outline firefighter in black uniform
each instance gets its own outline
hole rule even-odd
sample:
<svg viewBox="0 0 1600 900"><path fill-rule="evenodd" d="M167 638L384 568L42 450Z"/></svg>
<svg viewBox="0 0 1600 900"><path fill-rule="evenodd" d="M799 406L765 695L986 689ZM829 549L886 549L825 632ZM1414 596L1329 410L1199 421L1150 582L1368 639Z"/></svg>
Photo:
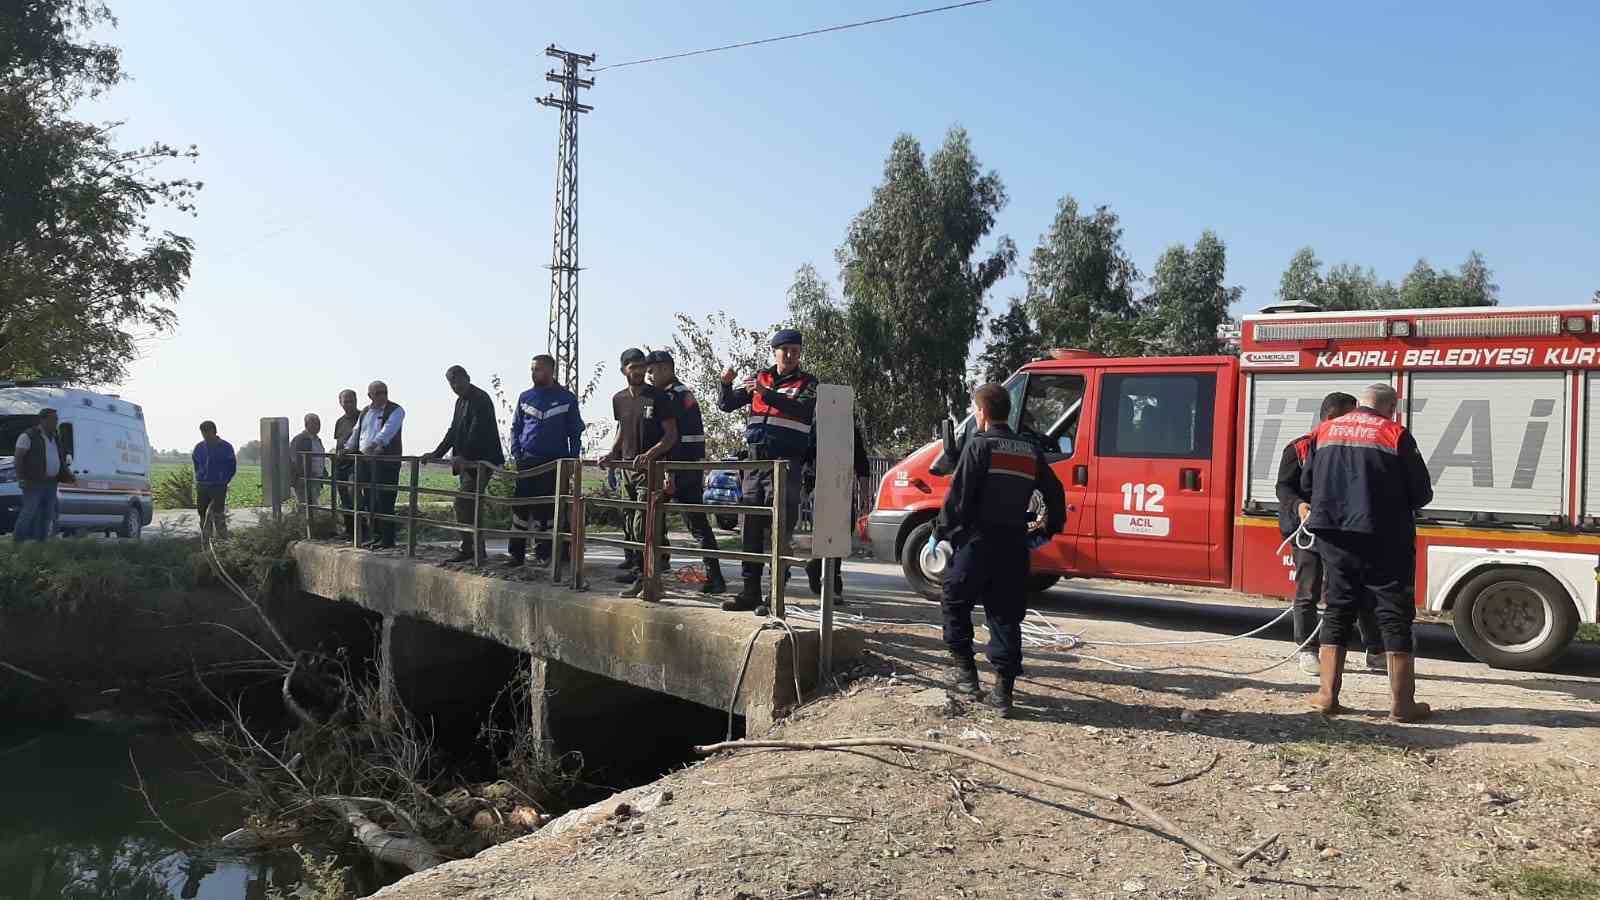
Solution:
<svg viewBox="0 0 1600 900"><path fill-rule="evenodd" d="M1318 622L1318 606L1322 599L1323 566L1313 544L1309 549L1290 542L1296 588L1292 615L1294 639L1301 648L1299 667L1304 674L1315 675L1319 674L1319 637L1312 636ZM1305 461L1310 453L1311 433L1290 441L1282 453L1275 490L1278 501L1279 532L1286 538L1296 535L1311 498L1301 493L1301 480ZM1380 630L1372 609L1358 611L1356 624L1366 651L1366 664L1371 671L1383 671L1386 666ZM1326 395L1321 404L1318 423L1344 415L1357 408L1357 399L1348 393L1334 392Z"/></svg>
<svg viewBox="0 0 1600 900"><path fill-rule="evenodd" d="M1017 435L1007 424L1011 398L1002 386L988 383L973 394L977 430L964 443L936 528L936 536L954 546L945 574L942 604L944 639L956 665L948 675L954 689L971 697L980 693L973 649L972 608L982 600L989 634L988 657L999 676L987 702L1003 717L1010 715L1015 678L1021 673L1022 650L1020 625L1025 614L1025 584L1030 567L1029 504L1035 489L1042 493L1047 511L1044 535L1058 534L1065 527L1066 507L1063 489L1036 444Z"/></svg>
<svg viewBox="0 0 1600 900"><path fill-rule="evenodd" d="M735 389L736 372L731 368L722 373L719 406L726 413L749 407L745 435L750 460L788 460L781 537L786 546L798 517L801 494L801 467L809 449L816 402L817 378L799 368L803 335L795 329L783 329L774 333L769 342L774 354L774 366L760 371L752 380ZM759 562L741 563L743 582L739 595L721 604L726 611L764 609L760 585L763 564ZM775 492L771 469L746 470L741 487L744 504L754 505L771 504ZM757 553L766 552L771 524L766 516L744 516L742 550ZM774 572L774 578L788 574Z"/></svg>
<svg viewBox="0 0 1600 900"><path fill-rule="evenodd" d="M646 361L651 384L668 399L673 408L672 415L678 426L678 441L667 454L669 460L699 461L705 459L705 436L701 409L693 392L676 377L674 359L668 351L657 350L647 354ZM667 473L666 485L673 502L698 504L703 502L705 472L680 470ZM718 546L715 534L704 512L682 513L686 525L703 550L716 550ZM701 589L703 594L721 594L727 589L718 558L706 557L704 563L708 579ZM657 529L665 545L666 517L663 511Z"/></svg>
<svg viewBox="0 0 1600 900"><path fill-rule="evenodd" d="M1365 388L1355 412L1321 423L1313 433L1309 457L1302 475L1302 493L1312 499L1306 522L1324 566L1326 609L1320 653L1319 689L1311 706L1328 715L1342 711L1338 702L1347 635L1359 609L1374 608L1386 648L1391 700L1390 718L1401 723L1422 720L1432 712L1428 704L1416 703L1412 626L1414 620L1415 512L1431 502L1433 494L1428 469L1410 432L1392 420L1398 402L1395 390L1385 383Z"/></svg>

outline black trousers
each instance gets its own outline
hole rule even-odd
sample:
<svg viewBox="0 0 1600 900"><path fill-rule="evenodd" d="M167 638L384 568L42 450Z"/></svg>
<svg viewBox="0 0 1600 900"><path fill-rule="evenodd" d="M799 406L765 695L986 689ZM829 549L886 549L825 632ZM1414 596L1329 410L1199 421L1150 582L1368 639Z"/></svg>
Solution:
<svg viewBox="0 0 1600 900"><path fill-rule="evenodd" d="M784 501L782 529L782 542L786 554L799 514L802 485L799 460L791 460L787 468L787 475L784 486ZM755 469L745 471L741 485L742 503L746 505L767 505L772 503L775 493L772 469ZM772 524L768 516L745 515L743 523L741 550L753 553L770 553L770 537ZM764 564L757 562L742 562L741 567L742 576L747 580L760 578Z"/></svg>
<svg viewBox="0 0 1600 900"><path fill-rule="evenodd" d="M671 473L672 483L672 501L680 503L702 503L704 495L704 473L700 471L675 471ZM681 513L686 526L703 550L718 550L716 535L705 513ZM714 571L720 573L720 560L705 556L704 560L708 574ZM666 513L662 511L658 525L662 545L666 546Z"/></svg>
<svg viewBox="0 0 1600 900"><path fill-rule="evenodd" d="M395 545L396 523L391 519L373 519L370 514L392 515L396 504L397 491L393 489L400 482L401 462L377 461L363 459L357 461L357 477L362 483L362 510L365 515L365 535L386 546Z"/></svg>
<svg viewBox="0 0 1600 900"><path fill-rule="evenodd" d="M1296 592L1293 601L1292 617L1295 641L1307 651L1316 653L1322 641L1322 634L1306 639L1315 631L1319 618L1318 607L1323 598L1324 571L1322 559L1314 550L1305 550L1295 547L1294 552ZM1356 625L1363 645L1369 653L1383 653L1383 643L1379 626L1373 610L1363 609L1357 612Z"/></svg>
<svg viewBox="0 0 1600 900"><path fill-rule="evenodd" d="M1315 548L1321 556L1325 569L1325 598L1327 609L1323 621L1323 640L1334 645L1345 644L1353 623L1362 609L1375 613L1385 651L1409 653L1413 650L1415 542L1411 536L1385 536L1339 531L1318 531Z"/></svg>
<svg viewBox="0 0 1600 900"><path fill-rule="evenodd" d="M990 636L987 652L988 658L1000 675L1014 677L1022 673L1022 647L1020 625L1025 615L1025 583L1029 570L1030 554L1024 531L982 534L957 546L944 574L943 596L941 601L944 641L952 654L970 659L974 656L972 612L977 603L982 603Z"/></svg>
<svg viewBox="0 0 1600 900"><path fill-rule="evenodd" d="M353 516L351 512L354 504L354 495L353 488L346 484L337 484L338 503L344 530L347 535L353 532ZM347 458L340 458L333 467L334 477L338 482L347 482L351 480L354 474L354 461Z"/></svg>
<svg viewBox="0 0 1600 900"><path fill-rule="evenodd" d="M645 517L641 511L633 509L622 509L622 527L624 539L633 542L643 542L645 538L644 531ZM635 502L644 498L644 473L624 469L621 473L622 484L626 498ZM629 547L624 549L624 559L633 568L642 570L643 553L637 549Z"/></svg>
<svg viewBox="0 0 1600 900"><path fill-rule="evenodd" d="M488 473L474 465L461 471L458 475L458 490L463 493L469 493L477 490L480 478L486 493L491 479ZM458 524L470 526L473 521L474 509L474 500L467 498L457 498L454 502L454 510ZM464 532L460 542L460 552L465 553L472 553L474 548L471 534ZM481 548L484 542L480 539L477 544Z"/></svg>
<svg viewBox="0 0 1600 900"><path fill-rule="evenodd" d="M545 502L513 507L513 528L528 530L551 521L554 510L554 499ZM554 498L557 472L553 470L542 474L520 479L515 482L514 497L521 498L544 496ZM508 543L508 551L511 558L519 562L525 561L527 542L526 538L513 538ZM516 465L519 472L551 462L555 458L518 458ZM548 558L551 552L552 543L550 539L540 537L536 544L536 557Z"/></svg>

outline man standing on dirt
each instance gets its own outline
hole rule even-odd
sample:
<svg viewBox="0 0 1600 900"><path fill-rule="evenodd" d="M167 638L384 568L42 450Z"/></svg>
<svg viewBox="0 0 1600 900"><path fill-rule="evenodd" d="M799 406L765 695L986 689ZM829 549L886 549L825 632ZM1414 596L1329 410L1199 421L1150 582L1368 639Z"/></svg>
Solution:
<svg viewBox="0 0 1600 900"><path fill-rule="evenodd" d="M500 442L494 404L487 393L472 383L464 367L454 364L446 372L447 383L456 396L451 425L436 449L420 458L421 463L426 464L450 454L452 471L458 478L458 491L464 494L486 489L490 474L480 463L487 463L497 468L504 465L505 456ZM452 564L484 558L484 542L478 538L475 551L472 534L464 534L457 553L449 560ZM470 525L473 521L475 502L472 498L458 497L454 503L457 524Z"/></svg>
<svg viewBox="0 0 1600 900"><path fill-rule="evenodd" d="M1326 604L1320 653L1319 690L1312 702L1313 708L1330 715L1340 712L1339 698L1347 635L1360 609L1374 609L1387 653L1392 721L1415 722L1430 716L1430 706L1416 702L1413 645L1415 550L1415 512L1431 502L1433 495L1428 469L1410 432L1392 420L1399 398L1389 384L1374 384L1364 390L1356 411L1320 424L1312 436L1310 453L1302 474L1302 493L1312 499L1305 527L1315 535L1315 547L1324 563Z"/></svg>
<svg viewBox="0 0 1600 900"><path fill-rule="evenodd" d="M585 426L580 416L578 399L571 391L555 382L555 360L549 354L533 356L531 367L532 387L519 396L510 426L511 457L519 473L562 458L577 459L581 450L581 435ZM559 532L560 511L550 502L513 508L513 528L546 530L553 519ZM516 498L553 497L557 483L557 471L517 479L514 494ZM525 565L527 540L515 537L509 543L509 569ZM551 561L552 541L541 537L536 546L535 564L543 567Z"/></svg>
<svg viewBox="0 0 1600 900"><path fill-rule="evenodd" d="M14 542L19 544L29 540L48 541L54 538L58 516L58 485L75 481L68 463L66 449L60 442L57 410L46 407L39 411L37 424L20 434L15 443L14 456L21 495L21 500L13 530Z"/></svg>
<svg viewBox="0 0 1600 900"><path fill-rule="evenodd" d="M237 471L237 460L232 445L219 437L215 423L207 419L198 426L203 439L192 452L197 508L202 536L206 538L227 538L226 503L229 486Z"/></svg>
<svg viewBox="0 0 1600 900"><path fill-rule="evenodd" d="M1007 424L1011 398L1003 386L991 383L981 386L973 395L976 430L963 446L935 530L936 537L953 545L953 554L945 574L942 605L944 638L955 663L947 677L956 691L976 698L980 690L974 652L971 613L981 599L990 636L987 653L999 676L987 703L1003 718L1011 715L1015 679L1022 671L1021 623L1025 615L1025 585L1030 566L1029 505L1035 489L1042 495L1047 512L1044 536L1060 533L1066 525L1065 493L1037 445L1013 432Z"/></svg>
<svg viewBox="0 0 1600 900"><path fill-rule="evenodd" d="M1323 564L1314 547L1303 549L1300 545L1309 541L1290 542L1295 569L1296 592L1293 601L1293 625L1296 644L1300 646L1299 667L1303 674L1315 676L1319 674L1319 639L1315 634L1318 623L1318 606L1322 598ZM1276 486L1280 532L1285 538L1296 535L1310 505L1310 497L1301 493L1301 478L1312 437L1309 433L1296 439L1286 446L1281 457ZM1386 666L1381 635L1373 610L1368 609L1358 612L1357 627L1366 650L1366 665L1371 671L1383 671ZM1348 393L1332 392L1321 402L1318 423L1345 415L1357 407L1357 399Z"/></svg>

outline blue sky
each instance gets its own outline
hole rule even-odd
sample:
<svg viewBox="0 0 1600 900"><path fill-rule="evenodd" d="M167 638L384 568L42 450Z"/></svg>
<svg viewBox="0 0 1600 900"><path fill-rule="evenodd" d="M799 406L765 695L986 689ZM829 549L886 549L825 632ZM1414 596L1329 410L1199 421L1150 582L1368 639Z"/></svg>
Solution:
<svg viewBox="0 0 1600 900"><path fill-rule="evenodd" d="M1585 302L1600 285L1600 65L1592 51L1600 8L1588 3L1548 4L1083 4L998 0L985 6L767 46L597 73L581 128L582 356L586 368L632 344L668 342L674 310L699 315L721 309L757 327L778 319L794 268L811 261L828 277L850 217L866 204L896 133L913 133L931 150L953 123L965 126L983 163L1000 171L1011 199L997 226L1028 254L1065 193L1122 215L1128 248L1146 271L1163 248L1213 228L1229 245L1229 280L1246 288L1241 312L1267 304L1293 251L1309 243L1327 263L1355 261L1397 281L1418 257L1453 268L1474 248L1485 253L1507 304ZM408 412L408 447L432 448L452 408L442 370L459 361L484 385L493 372L522 388L530 356L545 347L556 112L540 107L548 42L599 55L598 65L917 9L916 0L760 4L723 2L552 2L437 4L123 0L114 40L134 78L85 114L127 120L123 138L199 144L200 162L172 169L205 180L198 218L175 223L198 242L193 281L181 305L178 333L152 342L121 391L145 405L156 446L189 446L203 417L242 444L265 415L334 414L336 390L382 377ZM995 308L1022 286L1015 275L990 300Z"/></svg>

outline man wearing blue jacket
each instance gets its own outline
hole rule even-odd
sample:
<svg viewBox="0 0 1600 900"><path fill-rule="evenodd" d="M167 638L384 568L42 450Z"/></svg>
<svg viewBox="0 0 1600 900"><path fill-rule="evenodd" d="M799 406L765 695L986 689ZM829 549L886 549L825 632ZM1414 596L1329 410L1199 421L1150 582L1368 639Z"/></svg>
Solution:
<svg viewBox="0 0 1600 900"><path fill-rule="evenodd" d="M203 440L196 445L192 454L196 490L197 512L199 517L202 536L212 538L227 538L226 501L229 485L237 470L235 451L231 444L219 437L216 424L208 419L199 425Z"/></svg>
<svg viewBox="0 0 1600 900"><path fill-rule="evenodd" d="M511 458L519 472L562 458L575 459L581 452L581 434L585 426L580 416L578 400L572 392L554 381L555 361L550 355L540 354L533 358L531 371L533 386L518 397L510 427ZM553 501L513 508L514 526L527 531L531 519L534 529L548 529L552 518L559 522L559 511L552 517ZM515 497L552 497L556 484L556 471L517 480ZM514 539L509 542L509 569L525 565L527 539ZM547 565L552 551L550 539L538 539L535 565Z"/></svg>

